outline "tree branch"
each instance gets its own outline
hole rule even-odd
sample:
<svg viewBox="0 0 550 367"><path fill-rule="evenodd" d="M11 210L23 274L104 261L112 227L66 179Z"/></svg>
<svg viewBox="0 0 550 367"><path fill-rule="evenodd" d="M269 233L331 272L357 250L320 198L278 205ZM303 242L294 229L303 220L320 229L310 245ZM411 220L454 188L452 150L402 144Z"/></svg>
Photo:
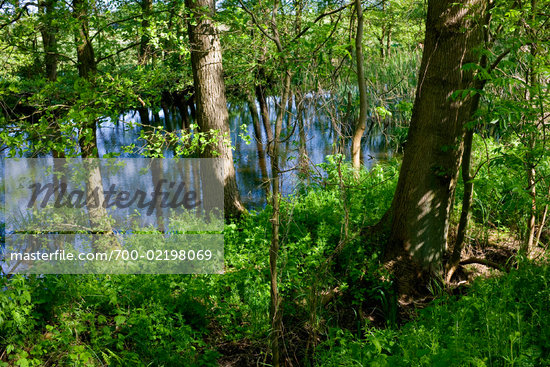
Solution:
<svg viewBox="0 0 550 367"><path fill-rule="evenodd" d="M342 6L341 7L331 11L326 12L320 15L310 24L303 29L299 34L294 37L292 41L294 42L295 41L302 36L315 24L319 21L327 16L337 13L341 11L354 4L354 1L351 2Z"/></svg>
<svg viewBox="0 0 550 367"><path fill-rule="evenodd" d="M103 57L97 59L96 63L99 64L100 62L117 55L123 52L139 45L140 45L140 42L135 42L113 53Z"/></svg>
<svg viewBox="0 0 550 367"><path fill-rule="evenodd" d="M242 8L251 16L254 23L261 32L268 38L272 41L276 43L276 40L270 35L265 30L258 21L255 15L246 7L242 1L243 0L239 0L239 4L240 3Z"/></svg>

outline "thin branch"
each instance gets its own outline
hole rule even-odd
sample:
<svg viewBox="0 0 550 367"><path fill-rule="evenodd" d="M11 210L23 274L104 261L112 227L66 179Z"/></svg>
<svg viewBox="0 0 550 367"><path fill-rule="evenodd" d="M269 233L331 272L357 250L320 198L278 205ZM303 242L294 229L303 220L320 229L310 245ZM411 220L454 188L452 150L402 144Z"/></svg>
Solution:
<svg viewBox="0 0 550 367"><path fill-rule="evenodd" d="M246 7L242 1L243 0L239 0L239 4L240 3L242 8L251 16L253 21L259 30L268 38L274 42L276 42L276 40L270 35L265 30L258 21L255 15Z"/></svg>
<svg viewBox="0 0 550 367"><path fill-rule="evenodd" d="M103 57L97 59L97 63L99 64L100 62L117 55L121 53L139 45L140 45L140 42L135 42L113 53Z"/></svg>
<svg viewBox="0 0 550 367"><path fill-rule="evenodd" d="M460 260L460 265L477 264L479 264L494 268L503 271L505 271L505 267L500 264L497 263L486 259L474 257L463 260L461 262Z"/></svg>
<svg viewBox="0 0 550 367"><path fill-rule="evenodd" d="M319 21L327 16L337 13L341 11L354 4L354 1L351 2L342 6L341 7L331 11L326 12L318 16L312 23L307 26L297 35L293 38L292 42L296 41L296 40L302 36L315 24Z"/></svg>
<svg viewBox="0 0 550 367"><path fill-rule="evenodd" d="M497 68L499 63L511 52L511 49L507 49L499 55L491 65L488 70L488 73L490 73L495 69Z"/></svg>
<svg viewBox="0 0 550 367"><path fill-rule="evenodd" d="M38 7L38 4L34 3L26 3L22 8L21 7L15 17L6 23L0 25L0 30L12 24L20 19L24 12L25 13L26 12L28 16L28 8L29 6L33 6Z"/></svg>

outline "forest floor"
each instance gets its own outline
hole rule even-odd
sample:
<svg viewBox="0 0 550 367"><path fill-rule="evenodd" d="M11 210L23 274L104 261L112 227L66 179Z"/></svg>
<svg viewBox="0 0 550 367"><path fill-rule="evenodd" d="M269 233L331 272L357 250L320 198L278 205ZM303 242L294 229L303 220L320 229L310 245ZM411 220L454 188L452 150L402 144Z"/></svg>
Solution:
<svg viewBox="0 0 550 367"><path fill-rule="evenodd" d="M501 275L503 270L508 270L514 265L515 259L522 242L522 240L508 230L495 227L489 228L485 227L473 226L468 244L464 246L461 256L462 261L467 263L459 268L453 278L452 286L457 286L470 283L475 279L479 277L489 278L488 277ZM532 249L530 258L536 262L545 261L544 255L548 249L547 247L538 246ZM450 237L450 242L454 241L455 233L453 232Z"/></svg>

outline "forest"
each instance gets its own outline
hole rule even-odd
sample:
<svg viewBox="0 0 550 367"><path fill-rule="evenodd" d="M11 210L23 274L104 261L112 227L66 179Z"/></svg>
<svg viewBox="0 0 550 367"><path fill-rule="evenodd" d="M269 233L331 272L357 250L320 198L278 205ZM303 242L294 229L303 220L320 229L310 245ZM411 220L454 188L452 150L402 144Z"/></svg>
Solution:
<svg viewBox="0 0 550 367"><path fill-rule="evenodd" d="M550 0L0 0L0 237L0 366L550 366ZM126 254L120 263L64 263L65 252ZM51 186L37 184L28 207L20 207L24 170ZM182 213L169 212L160 186L183 192ZM114 192L114 182L136 191L121 191L109 205L107 196ZM57 256L49 266L30 257ZM56 205L71 186L66 209ZM141 213L123 209L138 201ZM113 161L130 165L126 168L106 167ZM191 181L176 185L180 173ZM70 204L74 197L84 198L82 204ZM146 171L147 181L133 176ZM15 249L23 256L13 262ZM144 203L148 190L154 199ZM59 200L47 205L47 197Z"/></svg>

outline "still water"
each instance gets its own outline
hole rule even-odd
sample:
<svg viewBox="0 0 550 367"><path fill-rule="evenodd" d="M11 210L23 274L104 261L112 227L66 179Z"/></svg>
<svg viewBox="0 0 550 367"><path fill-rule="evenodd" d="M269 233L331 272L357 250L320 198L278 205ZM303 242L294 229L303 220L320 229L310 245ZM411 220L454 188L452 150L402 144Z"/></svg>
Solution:
<svg viewBox="0 0 550 367"><path fill-rule="evenodd" d="M297 189L299 181L297 175L299 162L307 161L309 170L299 170L303 173L308 171L310 175L323 175L322 170L315 166L325 161L327 155L336 154L335 144L339 139L334 127L345 123L343 116L336 109L328 111L322 99L311 97L304 103L302 124L298 124L296 107L294 104L283 124L280 166L283 171L281 185L283 196L292 195ZM251 115L247 103L229 103L229 107L231 139L234 150L233 154L238 185L243 203L250 210L260 209L266 204L265 183L262 179L262 173ZM121 147L133 144L141 148L146 144L138 139L142 130L150 127L140 125L140 114L136 111L129 111L119 115L117 120L104 119L98 127L97 136L99 154L100 158L109 153L119 153L121 157L134 158L141 157L137 154L124 153ZM368 138L363 139L362 154L364 165L368 169L378 162L391 158L395 153L389 148L387 139L380 129L374 128ZM153 125L162 126L171 131L181 129L182 123L180 115L177 111L161 111L149 111L149 118ZM271 97L268 101L270 113L270 121L276 121L276 100ZM3 242L5 226L4 212L0 210L0 236ZM166 149L163 154L167 159L175 156L172 150ZM1 181L0 200L4 203L4 180ZM300 141L303 146L305 141L306 160L300 152ZM0 159L0 174L3 178L5 162ZM268 176L271 176L269 156L265 166ZM267 141L263 126L261 141L264 147ZM343 149L345 155L349 156L350 148L348 143ZM297 125L303 125L302 140ZM5 150L0 154L4 157L8 156L9 152ZM158 224L155 220L151 225L155 226ZM243 140L243 136L249 136Z"/></svg>
<svg viewBox="0 0 550 367"><path fill-rule="evenodd" d="M234 150L233 154L237 177L237 181L243 202L248 209L257 209L265 206L265 190L262 185L262 177L251 114L246 103L229 104L231 140ZM337 137L332 126L333 122L319 99L311 98L304 102L303 117L307 158L310 168L325 161L326 156L335 153L335 144ZM134 110L121 115L116 122L110 121L102 122L97 133L99 154L102 156L107 153L120 152L122 157L132 157L132 155L121 153L121 147L137 143L142 127L133 123L140 123L139 114ZM296 189L298 181L296 167L298 163L299 149L299 136L296 118L296 108L294 104L288 118L283 123L282 138L285 138L280 148L281 156L281 168L284 172L281 182L283 195L291 195ZM373 133L363 141L362 154L367 170L377 162L389 159L394 153L388 146L386 136L374 128ZM150 120L170 130L181 128L181 116L175 111L169 112L167 117L161 109L157 114L150 111ZM276 101L271 97L268 101L270 108L270 121L276 121ZM173 157L173 151L167 150L164 153L167 158ZM265 132L262 128L262 144L266 144ZM250 137L249 145L241 136L246 135ZM270 161L267 157L267 171L270 176ZM346 146L344 152L348 157L350 149ZM334 120L340 118L337 114L332 114ZM320 174L314 168L311 174Z"/></svg>

